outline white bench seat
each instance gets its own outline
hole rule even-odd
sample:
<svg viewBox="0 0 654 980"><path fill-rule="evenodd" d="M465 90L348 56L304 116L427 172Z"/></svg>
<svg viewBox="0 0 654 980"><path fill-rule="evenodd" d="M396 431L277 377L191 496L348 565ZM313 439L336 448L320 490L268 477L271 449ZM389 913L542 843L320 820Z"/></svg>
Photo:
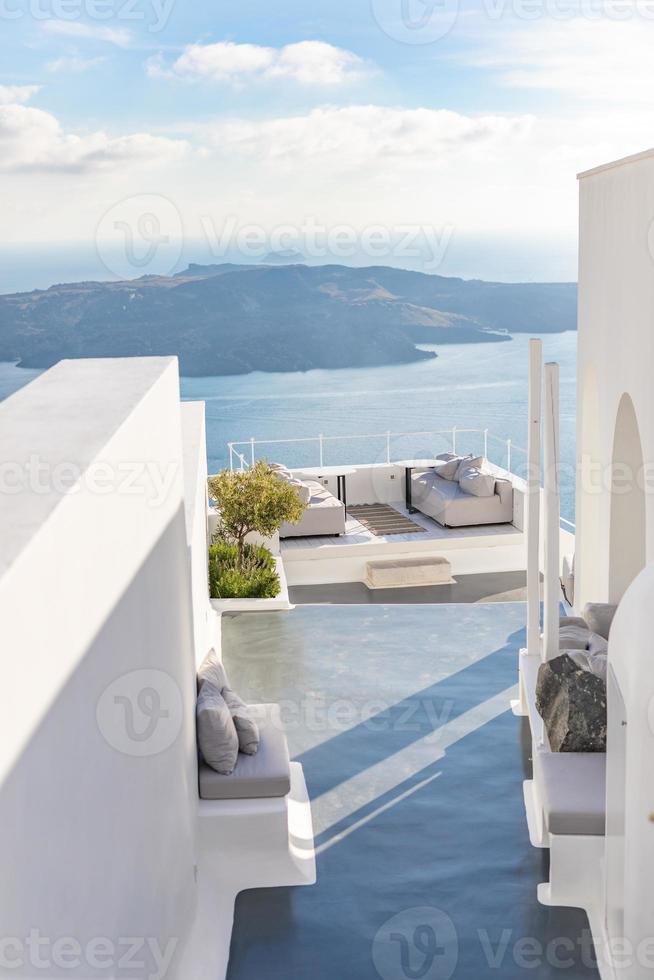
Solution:
<svg viewBox="0 0 654 980"><path fill-rule="evenodd" d="M605 832L606 814L606 755L602 753L556 753L541 751L534 756L534 777L537 785L546 827L550 834L561 835L603 836Z"/></svg>
<svg viewBox="0 0 654 980"><path fill-rule="evenodd" d="M285 797L290 791L291 785L290 761L286 737L282 724L279 706L275 704L249 705L251 715L259 727L260 735L259 750L253 757L239 753L237 765L231 775L220 774L201 761L199 769L200 798L204 800L260 799Z"/></svg>

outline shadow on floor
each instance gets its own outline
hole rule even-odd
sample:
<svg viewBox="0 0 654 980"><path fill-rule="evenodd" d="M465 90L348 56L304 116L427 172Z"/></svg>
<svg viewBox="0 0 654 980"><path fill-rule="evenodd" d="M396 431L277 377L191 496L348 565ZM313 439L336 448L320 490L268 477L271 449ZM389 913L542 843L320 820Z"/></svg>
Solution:
<svg viewBox="0 0 654 980"><path fill-rule="evenodd" d="M456 583L449 585L412 587L393 589L368 589L364 583L357 582L310 586L295 586L289 588L289 597L292 604L382 604L427 603L432 604L510 602L526 600L526 574L524 570L498 573L490 573L456 576Z"/></svg>
<svg viewBox="0 0 654 980"><path fill-rule="evenodd" d="M351 696L370 676L385 698L395 686L399 694L374 720L386 722L373 728L361 723L317 737L293 730L290 745L303 764L317 823L318 884L307 888L256 890L242 893L237 901L228 980L451 980L597 977L586 916L580 910L544 908L536 900L536 885L547 878L547 852L530 847L522 799L522 781L530 772L530 742L525 722L509 712L505 688L515 683L518 648L523 641L522 606L496 605L461 608L395 607L369 609L305 607L278 619L249 616L227 626L224 653L235 686L265 683L280 697L301 687L332 699ZM496 716L456 733L443 749L420 753L436 728L446 731L501 699ZM410 736L398 730L400 709L446 700L452 708L440 727L427 712L414 714L417 725ZM478 650L478 658L468 663L457 651ZM400 764L408 752L412 765L405 770Z"/></svg>

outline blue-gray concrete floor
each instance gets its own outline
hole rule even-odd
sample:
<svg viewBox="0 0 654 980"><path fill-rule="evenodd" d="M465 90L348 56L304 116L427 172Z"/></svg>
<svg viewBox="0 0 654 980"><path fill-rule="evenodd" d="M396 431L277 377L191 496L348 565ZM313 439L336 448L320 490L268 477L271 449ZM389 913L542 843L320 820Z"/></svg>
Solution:
<svg viewBox="0 0 654 980"><path fill-rule="evenodd" d="M224 655L233 686L248 700L278 700L283 706L292 757L302 762L312 802L319 880L313 887L248 891L238 896L228 980L379 980L479 980L485 978L597 977L586 915L578 910L546 909L536 901L536 885L547 878L547 852L530 847L522 802L522 780L530 775L528 729L508 708L517 679L517 656L524 639L525 606L520 602L489 605L302 606L287 614L243 614L223 619Z"/></svg>

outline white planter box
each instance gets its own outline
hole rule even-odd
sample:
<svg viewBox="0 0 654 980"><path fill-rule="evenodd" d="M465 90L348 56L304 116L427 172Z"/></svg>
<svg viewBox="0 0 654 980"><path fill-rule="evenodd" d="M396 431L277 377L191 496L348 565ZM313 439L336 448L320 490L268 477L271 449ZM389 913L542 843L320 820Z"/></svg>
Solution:
<svg viewBox="0 0 654 980"><path fill-rule="evenodd" d="M268 598L222 599L210 599L211 606L218 613L253 611L280 611L292 609L288 595L288 587L282 559L279 555L275 559L276 570L280 580L281 588L279 595L273 599Z"/></svg>

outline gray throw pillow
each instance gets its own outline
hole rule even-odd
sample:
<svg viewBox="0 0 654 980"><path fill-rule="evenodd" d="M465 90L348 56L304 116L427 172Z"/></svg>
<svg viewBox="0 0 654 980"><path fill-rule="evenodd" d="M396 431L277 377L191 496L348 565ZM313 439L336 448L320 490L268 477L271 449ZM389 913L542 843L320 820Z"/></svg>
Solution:
<svg viewBox="0 0 654 980"><path fill-rule="evenodd" d="M219 774L228 775L232 773L237 763L239 747L239 740L231 712L218 688L206 679L198 697L196 713L198 745L204 761Z"/></svg>
<svg viewBox="0 0 654 980"><path fill-rule="evenodd" d="M571 617L560 617L559 624L559 628L566 626L576 626L584 629L588 628L586 621L581 617L569 616Z"/></svg>
<svg viewBox="0 0 654 980"><path fill-rule="evenodd" d="M259 728L251 716L248 707L234 691L227 687L221 693L230 711L237 733L240 751L247 755L255 755L258 751L260 739Z"/></svg>
<svg viewBox="0 0 654 980"><path fill-rule="evenodd" d="M597 633L591 633L588 645L588 650L589 656L594 656L604 654L604 655L608 654L608 641Z"/></svg>
<svg viewBox="0 0 654 980"><path fill-rule="evenodd" d="M567 652L570 659L581 669L601 679L606 683L607 677L607 653L597 653L593 656L587 651L575 650Z"/></svg>
<svg viewBox="0 0 654 980"><path fill-rule="evenodd" d="M210 682L221 692L229 684L225 669L215 650L212 649L200 666L197 673L198 691L199 692L206 680Z"/></svg>
<svg viewBox="0 0 654 980"><path fill-rule="evenodd" d="M433 468L435 473L441 478L450 481L455 481L459 465L461 461L461 457L455 454L449 453L442 453L436 457L437 463Z"/></svg>
<svg viewBox="0 0 654 980"><path fill-rule="evenodd" d="M591 635L587 627L573 625L564 626L559 629L559 648L562 651L579 650L587 650Z"/></svg>
<svg viewBox="0 0 654 980"><path fill-rule="evenodd" d="M610 628L618 605L606 603L587 603L583 611L584 618L590 630L595 633L608 640Z"/></svg>
<svg viewBox="0 0 654 980"><path fill-rule="evenodd" d="M299 479L294 478L289 481L298 494L302 503L308 504L311 496L311 490L308 485Z"/></svg>
<svg viewBox="0 0 654 980"><path fill-rule="evenodd" d="M495 476L490 474L484 474L478 469L470 467L463 470L459 469L458 479L459 485L464 492L475 496L488 498L494 496L495 490Z"/></svg>
<svg viewBox="0 0 654 980"><path fill-rule="evenodd" d="M460 458L459 464L456 476L457 481L459 479L460 475L470 468L481 470L484 462L484 457L480 456L474 456L471 454Z"/></svg>

